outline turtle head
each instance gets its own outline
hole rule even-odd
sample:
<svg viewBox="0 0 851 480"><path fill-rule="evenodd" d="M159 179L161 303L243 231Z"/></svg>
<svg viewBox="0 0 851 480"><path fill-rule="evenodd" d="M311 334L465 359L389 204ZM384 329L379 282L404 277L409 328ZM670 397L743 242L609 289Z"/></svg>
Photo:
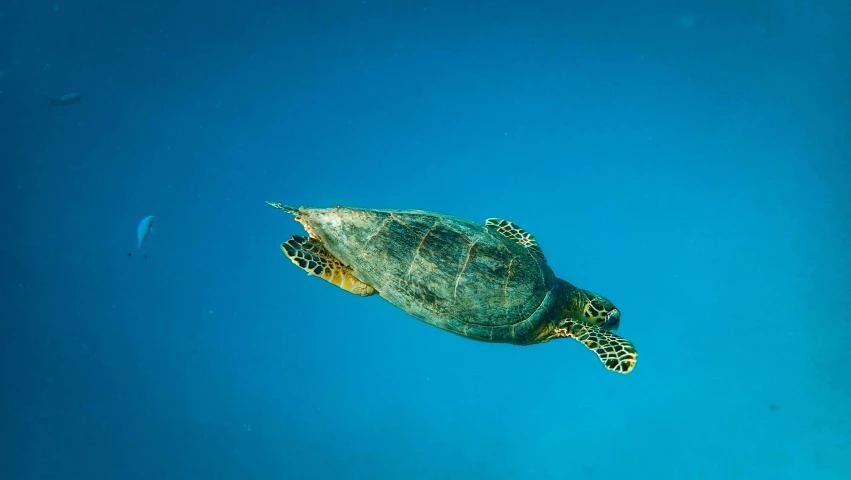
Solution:
<svg viewBox="0 0 851 480"><path fill-rule="evenodd" d="M597 326L606 330L616 330L620 322L620 312L610 300L587 290L582 290L583 304L583 318L586 323Z"/></svg>

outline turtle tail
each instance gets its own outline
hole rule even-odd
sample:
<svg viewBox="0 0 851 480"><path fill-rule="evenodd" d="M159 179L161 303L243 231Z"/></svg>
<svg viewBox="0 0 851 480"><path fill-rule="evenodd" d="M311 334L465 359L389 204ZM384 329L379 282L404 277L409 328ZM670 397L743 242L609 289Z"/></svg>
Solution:
<svg viewBox="0 0 851 480"><path fill-rule="evenodd" d="M267 204L273 207L293 215L298 215L298 209L276 202L265 201Z"/></svg>

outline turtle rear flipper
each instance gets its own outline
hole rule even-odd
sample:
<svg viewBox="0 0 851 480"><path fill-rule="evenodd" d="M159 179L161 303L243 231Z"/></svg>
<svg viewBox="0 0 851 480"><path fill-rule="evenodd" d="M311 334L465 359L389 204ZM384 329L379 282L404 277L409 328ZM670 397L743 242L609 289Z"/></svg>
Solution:
<svg viewBox="0 0 851 480"><path fill-rule="evenodd" d="M281 244L281 249L294 264L311 275L317 276L351 293L362 296L368 296L375 293L375 289L359 280L354 276L350 267L344 265L331 254L322 244L319 240L298 235L294 235L291 239Z"/></svg>
<svg viewBox="0 0 851 480"><path fill-rule="evenodd" d="M633 369L637 361L637 352L633 344L629 341L611 332L583 322L569 320L556 330L560 336L573 338L582 343L596 354L608 370L627 375Z"/></svg>
<svg viewBox="0 0 851 480"><path fill-rule="evenodd" d="M294 215L298 215L298 209L293 207L276 202L266 201L266 203L274 208L278 209L290 214Z"/></svg>

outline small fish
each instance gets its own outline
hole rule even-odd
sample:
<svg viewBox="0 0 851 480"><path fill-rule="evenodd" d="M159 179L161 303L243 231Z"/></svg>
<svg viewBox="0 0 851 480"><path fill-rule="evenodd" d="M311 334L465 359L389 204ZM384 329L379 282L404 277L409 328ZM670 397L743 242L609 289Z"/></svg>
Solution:
<svg viewBox="0 0 851 480"><path fill-rule="evenodd" d="M136 250L141 252L142 246L153 230L153 226L154 216L148 216L143 218L137 227L137 245ZM147 254L143 254L143 258L147 258ZM128 256L132 255L132 252L128 252Z"/></svg>
<svg viewBox="0 0 851 480"><path fill-rule="evenodd" d="M84 98L84 94L77 92L72 92L64 95L58 98L52 99L50 101L49 109L51 109L55 106L64 106L71 105L80 101Z"/></svg>

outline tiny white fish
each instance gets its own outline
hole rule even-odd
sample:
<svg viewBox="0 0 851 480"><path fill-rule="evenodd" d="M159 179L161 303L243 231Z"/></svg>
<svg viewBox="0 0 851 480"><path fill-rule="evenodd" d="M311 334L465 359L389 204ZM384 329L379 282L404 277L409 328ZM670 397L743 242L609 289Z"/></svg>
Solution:
<svg viewBox="0 0 851 480"><path fill-rule="evenodd" d="M141 220L137 228L137 245L136 250L141 252L142 245L153 231L153 226L154 216L147 216ZM128 252L129 257L133 252ZM147 258L146 254L142 255Z"/></svg>

